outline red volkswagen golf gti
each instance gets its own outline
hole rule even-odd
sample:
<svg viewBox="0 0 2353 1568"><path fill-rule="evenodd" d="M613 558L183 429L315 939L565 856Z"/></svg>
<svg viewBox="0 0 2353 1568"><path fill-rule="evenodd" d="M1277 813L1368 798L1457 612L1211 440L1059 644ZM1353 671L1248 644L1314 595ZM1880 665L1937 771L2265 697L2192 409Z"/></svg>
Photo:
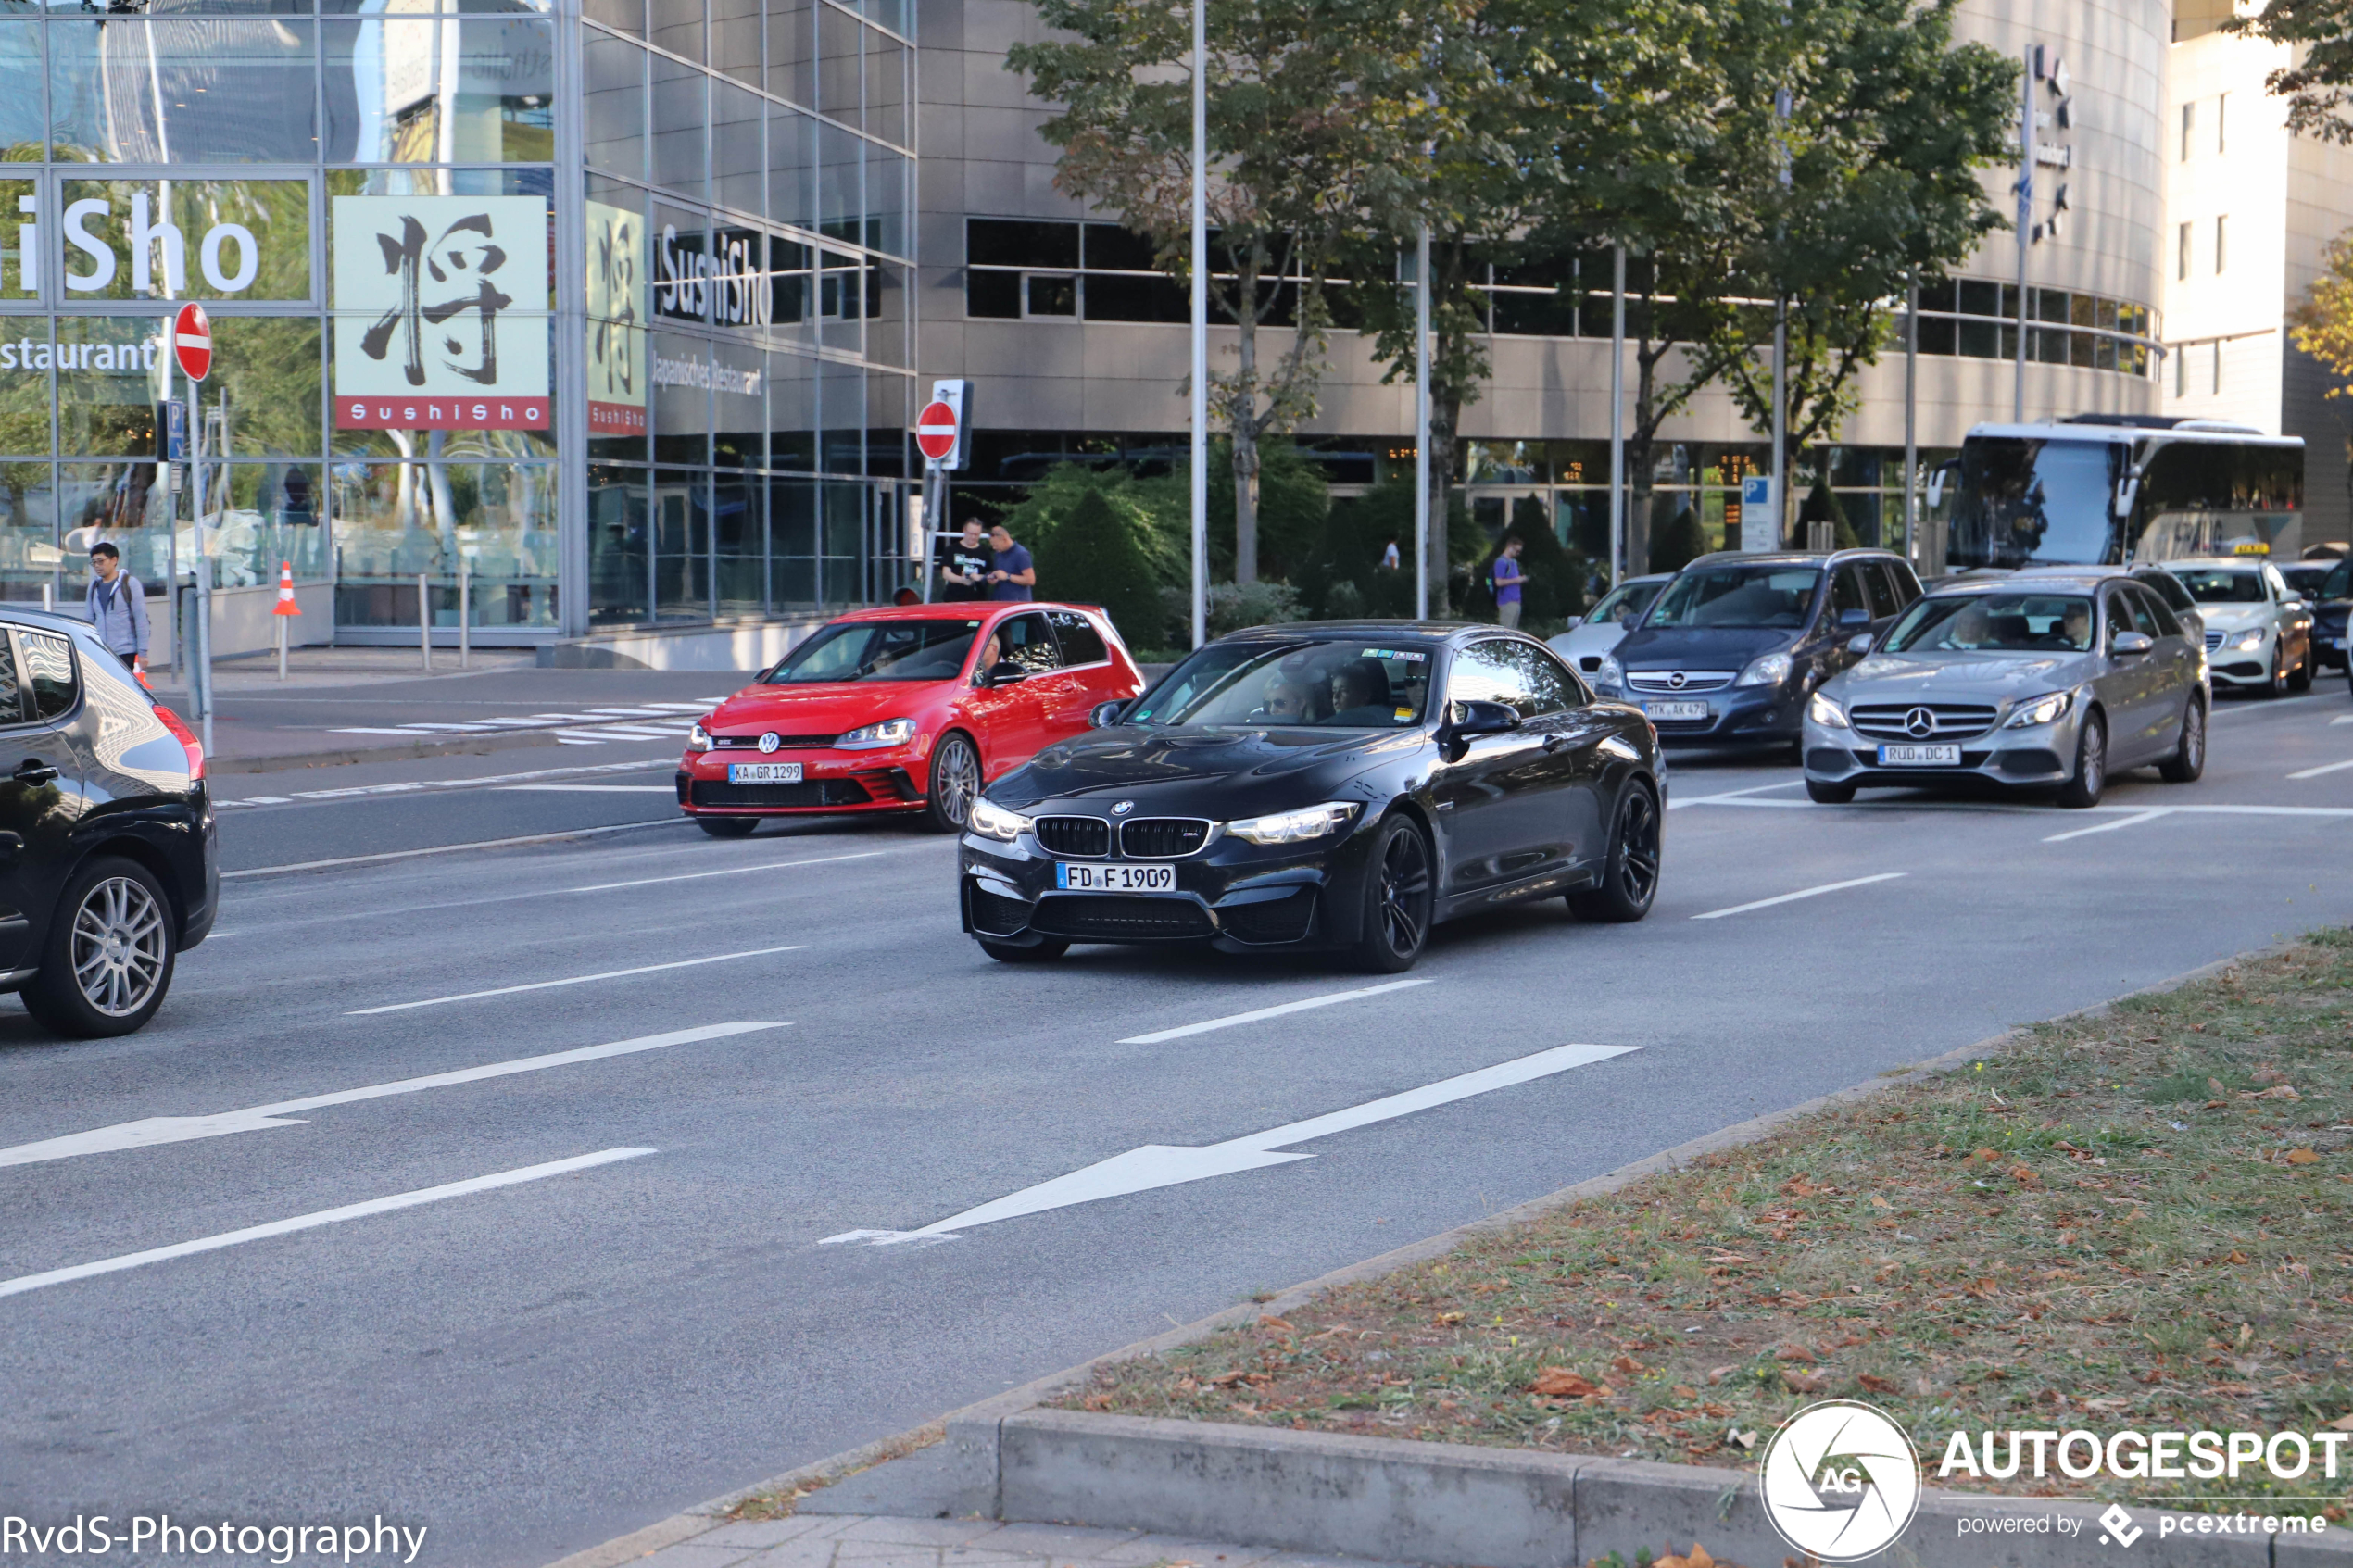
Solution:
<svg viewBox="0 0 2353 1568"><path fill-rule="evenodd" d="M762 817L824 812L922 812L941 831L960 831L983 785L1053 743L1088 730L1092 708L1138 696L1145 684L1114 628L1098 608L1060 604L979 602L877 608L849 614L822 628L748 687L726 699L694 728L675 782L681 807L714 837L747 835Z"/></svg>

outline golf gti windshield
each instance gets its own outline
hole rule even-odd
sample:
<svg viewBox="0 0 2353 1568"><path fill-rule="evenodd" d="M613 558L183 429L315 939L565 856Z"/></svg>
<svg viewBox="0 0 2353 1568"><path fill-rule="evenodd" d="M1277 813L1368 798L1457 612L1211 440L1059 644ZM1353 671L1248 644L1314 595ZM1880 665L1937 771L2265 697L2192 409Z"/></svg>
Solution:
<svg viewBox="0 0 2353 1568"><path fill-rule="evenodd" d="M946 618L937 620L836 622L799 645L763 681L770 684L862 682L930 682L954 679L961 671L981 621Z"/></svg>
<svg viewBox="0 0 2353 1568"><path fill-rule="evenodd" d="M1430 649L1405 642L1381 646L1361 638L1328 642L1229 642L1204 647L1141 702L1126 721L1159 726L1254 728L1308 726L1345 729L1399 729L1419 724L1427 697L1431 661Z"/></svg>
<svg viewBox="0 0 2353 1568"><path fill-rule="evenodd" d="M2088 651L2092 644L2094 608L2090 597L2075 595L2044 594L1999 594L1931 597L1916 603L1890 634L1885 648L1891 653L2042 652Z"/></svg>

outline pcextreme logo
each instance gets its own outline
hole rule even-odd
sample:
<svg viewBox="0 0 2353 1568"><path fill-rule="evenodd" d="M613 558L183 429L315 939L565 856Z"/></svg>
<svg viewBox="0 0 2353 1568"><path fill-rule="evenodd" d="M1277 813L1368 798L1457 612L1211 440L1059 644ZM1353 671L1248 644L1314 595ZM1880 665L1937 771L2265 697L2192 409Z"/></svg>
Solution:
<svg viewBox="0 0 2353 1568"><path fill-rule="evenodd" d="M1879 1553L1905 1532L1916 1512L1921 1490L1921 1465L1904 1430L1882 1411L1861 1402L1831 1400L1802 1408L1777 1431L1765 1454L1760 1477L1761 1500L1773 1528L1793 1548L1827 1562L1852 1562Z"/></svg>

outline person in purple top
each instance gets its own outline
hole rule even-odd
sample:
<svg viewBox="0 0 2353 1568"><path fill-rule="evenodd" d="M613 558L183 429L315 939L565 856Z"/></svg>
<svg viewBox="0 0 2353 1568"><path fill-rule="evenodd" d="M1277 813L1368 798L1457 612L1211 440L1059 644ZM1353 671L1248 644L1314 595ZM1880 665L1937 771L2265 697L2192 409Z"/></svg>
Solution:
<svg viewBox="0 0 2353 1568"><path fill-rule="evenodd" d="M991 529L992 565L987 579L991 585L989 598L999 601L1027 601L1033 598L1036 573L1030 551L1015 543L1008 529L1000 523Z"/></svg>
<svg viewBox="0 0 2353 1568"><path fill-rule="evenodd" d="M1507 538L1502 551L1492 563L1491 576L1499 623L1508 629L1519 626L1522 608L1522 586L1526 577L1516 562L1524 547L1523 542L1516 534Z"/></svg>

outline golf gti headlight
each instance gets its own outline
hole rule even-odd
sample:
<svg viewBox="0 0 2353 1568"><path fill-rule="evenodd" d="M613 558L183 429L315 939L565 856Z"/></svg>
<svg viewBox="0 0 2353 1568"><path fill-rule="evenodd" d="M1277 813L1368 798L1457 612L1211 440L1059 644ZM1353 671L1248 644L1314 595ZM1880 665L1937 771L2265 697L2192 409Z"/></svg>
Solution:
<svg viewBox="0 0 2353 1568"><path fill-rule="evenodd" d="M1311 808L1229 822L1226 832L1258 845L1277 845L1311 841L1345 828L1362 809L1357 802L1331 802Z"/></svg>
<svg viewBox="0 0 2353 1568"><path fill-rule="evenodd" d="M2033 727L2052 722L2068 712L2072 704L2073 692L2068 691L2050 694L2021 703L2007 721L2005 728Z"/></svg>
<svg viewBox="0 0 2353 1568"><path fill-rule="evenodd" d="M975 801L968 818L967 826L975 834L1006 842L1015 841L1033 825L1031 818L1000 808L983 798Z"/></svg>
<svg viewBox="0 0 2353 1568"><path fill-rule="evenodd" d="M837 736L833 744L836 749L857 750L875 749L905 744L914 736L916 722L911 718L896 718L851 730Z"/></svg>
<svg viewBox="0 0 2353 1568"><path fill-rule="evenodd" d="M2268 633L2267 629L2256 626L2237 633L2228 640L2228 646L2234 650L2251 650L2260 647Z"/></svg>
<svg viewBox="0 0 2353 1568"><path fill-rule="evenodd" d="M1786 652L1765 655L1754 660L1742 671L1735 684L1740 686L1778 685L1788 679L1793 666L1792 657Z"/></svg>
<svg viewBox="0 0 2353 1568"><path fill-rule="evenodd" d="M1838 703L1818 692L1810 699L1807 709L1807 717L1813 722L1825 728L1844 729L1851 727L1845 714Z"/></svg>
<svg viewBox="0 0 2353 1568"><path fill-rule="evenodd" d="M692 752L706 752L712 748L712 740L702 721L696 721L691 727L686 748Z"/></svg>

